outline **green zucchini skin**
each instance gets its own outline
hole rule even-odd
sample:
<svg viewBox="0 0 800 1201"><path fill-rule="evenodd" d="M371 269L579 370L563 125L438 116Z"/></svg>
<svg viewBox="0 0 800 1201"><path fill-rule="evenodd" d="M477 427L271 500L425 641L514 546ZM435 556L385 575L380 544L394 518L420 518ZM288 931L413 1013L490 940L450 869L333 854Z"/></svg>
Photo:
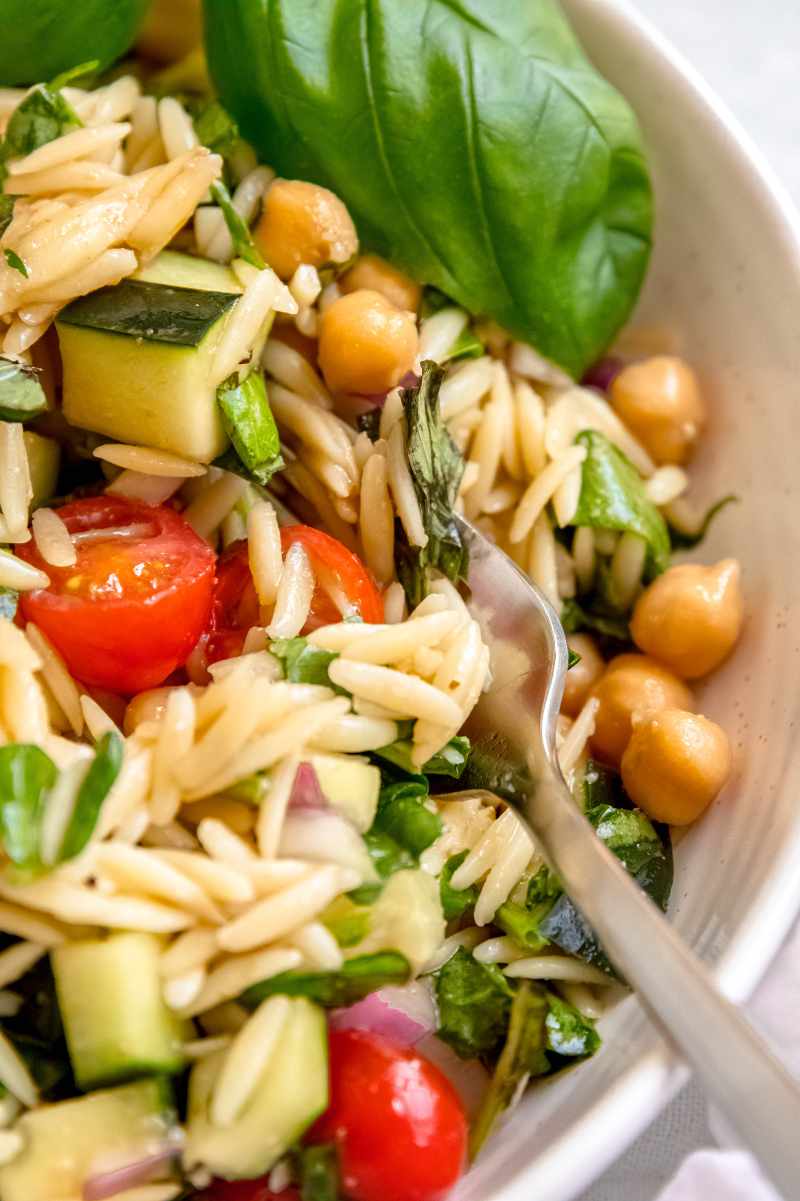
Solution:
<svg viewBox="0 0 800 1201"><path fill-rule="evenodd" d="M76 326L153 342L186 347L197 347L216 323L238 299L237 293L190 289L140 280L127 279L116 285L81 297L62 310L58 318L58 324Z"/></svg>

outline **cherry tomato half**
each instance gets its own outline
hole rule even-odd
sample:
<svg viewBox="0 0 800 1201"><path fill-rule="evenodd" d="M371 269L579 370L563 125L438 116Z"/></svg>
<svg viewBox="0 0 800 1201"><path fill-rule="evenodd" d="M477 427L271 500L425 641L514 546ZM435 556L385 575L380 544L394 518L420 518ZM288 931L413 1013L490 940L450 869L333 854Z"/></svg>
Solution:
<svg viewBox="0 0 800 1201"><path fill-rule="evenodd" d="M338 592L342 602L367 623L383 622L383 603L381 595L360 559L335 538L308 525L293 525L280 530L284 554L294 542L302 544L309 557L318 580L304 632L342 620L342 613L331 598L330 591ZM212 628L208 642L207 661L211 662L240 653L246 630L259 623L259 605L249 567L246 541L238 541L229 546L219 560L212 613Z"/></svg>
<svg viewBox="0 0 800 1201"><path fill-rule="evenodd" d="M39 626L63 657L72 674L85 683L127 695L161 684L186 658L209 622L216 555L175 510L115 496L104 495L74 501L56 510L72 535L82 535L77 544L77 564L62 569L43 562L33 541L16 547L18 555L47 573L51 586L21 595L21 616Z"/></svg>
<svg viewBox="0 0 800 1201"><path fill-rule="evenodd" d="M215 1178L199 1195L198 1201L300 1201L300 1195L296 1189L290 1187L278 1193L271 1191L268 1185L268 1175L257 1179L229 1181Z"/></svg>
<svg viewBox="0 0 800 1201"><path fill-rule="evenodd" d="M343 1193L354 1201L440 1201L455 1184L465 1164L468 1135L466 1115L454 1088L436 1066L410 1048L399 1046L383 1036L359 1030L343 1030L330 1033L330 1076L331 1098L329 1108L311 1129L309 1142L332 1142L337 1146Z"/></svg>

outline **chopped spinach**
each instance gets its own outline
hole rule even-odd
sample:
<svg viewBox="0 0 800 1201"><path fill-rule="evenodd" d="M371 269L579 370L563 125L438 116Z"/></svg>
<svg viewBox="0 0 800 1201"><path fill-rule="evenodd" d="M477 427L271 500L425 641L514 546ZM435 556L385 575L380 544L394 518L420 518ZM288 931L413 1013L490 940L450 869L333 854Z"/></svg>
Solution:
<svg viewBox="0 0 800 1201"><path fill-rule="evenodd" d="M635 533L647 542L646 575L650 578L666 569L670 555L670 540L666 522L657 508L647 497L642 479L625 455L604 435L594 430L585 430L576 437L576 444L586 447L587 455L582 468L582 486L577 510L573 520L575 525Z"/></svg>
<svg viewBox="0 0 800 1201"><path fill-rule="evenodd" d="M373 827L363 835L364 841L373 864L382 881L398 871L416 866L417 862L413 855L406 849L397 843L390 835ZM360 896L365 896L361 888L355 891ZM375 885L367 885L367 889L374 890Z"/></svg>
<svg viewBox="0 0 800 1201"><path fill-rule="evenodd" d="M410 775L417 776L441 775L457 779L462 775L466 767L470 750L470 739L465 736L455 736L422 766L419 770L413 766L412 759L413 744L409 731L404 728L405 723L401 723L398 731L399 737L392 743L375 751L374 755Z"/></svg>
<svg viewBox="0 0 800 1201"><path fill-rule="evenodd" d="M26 872L33 872L41 869L40 850L40 839L47 795L57 778L57 768L47 754L35 745L17 743L0 747L0 840L7 856L16 867Z"/></svg>
<svg viewBox="0 0 800 1201"><path fill-rule="evenodd" d="M331 1143L301 1147L297 1159L299 1172L301 1201L340 1201L338 1160L336 1147Z"/></svg>
<svg viewBox="0 0 800 1201"><path fill-rule="evenodd" d="M465 850L447 859L440 875L440 897L443 913L447 922L460 918L468 910L474 907L478 897L479 890L476 885L472 885L465 889L458 890L453 887L451 881L453 875L467 857L469 851Z"/></svg>
<svg viewBox="0 0 800 1201"><path fill-rule="evenodd" d="M260 371L252 371L241 383L235 373L217 388L217 402L221 411L223 424L233 444L233 448L252 479L263 486L284 466L277 427L268 402L263 376Z"/></svg>
<svg viewBox="0 0 800 1201"><path fill-rule="evenodd" d="M439 405L439 392L444 372L435 362L425 361L422 365L422 375L418 387L404 389L402 394L407 430L407 448L408 464L428 540L426 547L411 547L399 522L396 554L398 574L411 606L415 606L428 594L430 569L437 569L455 583L465 579L468 566L468 554L453 515L454 507L464 467L463 458L442 421Z"/></svg>
<svg viewBox="0 0 800 1201"><path fill-rule="evenodd" d="M470 1157L474 1158L481 1149L499 1117L518 1097L529 1077L545 1075L550 1067L546 1052L546 1023L548 1016L548 1001L543 989L523 981L517 986L511 1006L506 1039L492 1076L490 1084L472 1129L470 1140Z"/></svg>
<svg viewBox="0 0 800 1201"><path fill-rule="evenodd" d="M338 657L338 653L327 651L310 643L303 635L292 638L274 640L269 645L270 652L280 661L285 679L291 682L326 686L341 694L347 695L345 691L331 682L328 673L329 666Z"/></svg>
<svg viewBox="0 0 800 1201"><path fill-rule="evenodd" d="M411 976L411 968L405 956L395 951L384 951L348 959L338 971L313 971L295 970L284 972L251 986L242 993L239 999L244 1006L255 1008L267 997L277 994L306 997L327 1008L337 1008L351 1005L384 986L405 984Z"/></svg>
<svg viewBox="0 0 800 1201"><path fill-rule="evenodd" d="M115 731L108 731L101 737L96 746L94 759L78 791L70 821L66 829L59 856L59 862L71 859L80 853L88 842L95 827L103 804L121 769L123 758L123 741Z"/></svg>
<svg viewBox="0 0 800 1201"><path fill-rule="evenodd" d="M669 523L669 532L673 549L677 550L694 548L702 542L706 536L712 523L718 514L731 503L738 503L740 498L735 494L727 494L709 507L696 530L688 531L680 528L673 523Z"/></svg>
<svg viewBox="0 0 800 1201"><path fill-rule="evenodd" d="M387 836L416 862L423 851L435 841L443 831L442 818L424 804L428 796L427 784L418 780L406 780L389 784L381 789L376 813L371 830Z"/></svg>
<svg viewBox="0 0 800 1201"><path fill-rule="evenodd" d="M27 421L39 415L47 409L47 399L38 377L38 371L29 365L0 356L0 421Z"/></svg>
<svg viewBox="0 0 800 1201"><path fill-rule="evenodd" d="M497 966L479 963L465 948L459 948L434 976L439 1018L438 1037L450 1045L460 1057L470 1059L492 1055L498 1050L507 1030L512 999L514 994L509 982Z"/></svg>

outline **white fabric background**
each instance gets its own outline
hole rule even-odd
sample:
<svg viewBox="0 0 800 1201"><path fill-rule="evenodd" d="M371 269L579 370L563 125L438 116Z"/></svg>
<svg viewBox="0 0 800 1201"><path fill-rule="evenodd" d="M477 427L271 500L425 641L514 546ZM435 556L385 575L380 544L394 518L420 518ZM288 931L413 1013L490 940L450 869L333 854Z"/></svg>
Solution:
<svg viewBox="0 0 800 1201"><path fill-rule="evenodd" d="M703 74L753 137L799 204L800 192L800 0L632 0ZM738 1149L717 1149L728 1142L723 1123L708 1108L700 1088L691 1083L639 1140L579 1201L780 1201L749 1156ZM800 924L775 962L749 1008L753 1020L773 1042L789 1066L800 1076Z"/></svg>

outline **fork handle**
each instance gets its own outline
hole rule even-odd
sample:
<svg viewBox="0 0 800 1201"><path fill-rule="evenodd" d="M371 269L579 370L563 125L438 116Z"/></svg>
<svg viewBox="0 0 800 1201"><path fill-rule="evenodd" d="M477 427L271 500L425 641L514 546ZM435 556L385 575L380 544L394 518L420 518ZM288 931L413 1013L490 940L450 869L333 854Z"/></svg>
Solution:
<svg viewBox="0 0 800 1201"><path fill-rule="evenodd" d="M536 794L528 801L532 827L568 893L597 934L608 955L640 997L651 1019L685 1057L703 1086L788 1201L800 1198L800 1088L733 1004L719 992L708 970L680 939L652 900L637 886L573 802L563 781L551 775L537 783Z"/></svg>

